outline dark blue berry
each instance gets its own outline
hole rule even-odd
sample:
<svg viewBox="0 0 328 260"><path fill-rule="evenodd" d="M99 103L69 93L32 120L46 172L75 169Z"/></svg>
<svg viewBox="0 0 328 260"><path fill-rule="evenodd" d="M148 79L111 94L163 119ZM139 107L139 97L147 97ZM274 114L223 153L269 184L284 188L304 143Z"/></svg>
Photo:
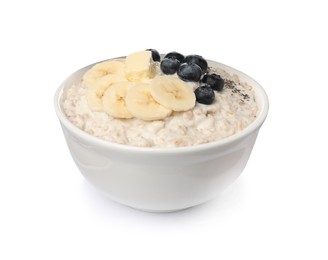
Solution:
<svg viewBox="0 0 328 260"><path fill-rule="evenodd" d="M174 74L178 69L180 65L180 64L179 60L172 58L165 58L161 61L160 66L160 67L163 73L166 74Z"/></svg>
<svg viewBox="0 0 328 260"><path fill-rule="evenodd" d="M200 80L202 72L200 67L198 65L194 64L182 63L178 69L177 74L179 77L181 79L185 81L190 81L197 82Z"/></svg>
<svg viewBox="0 0 328 260"><path fill-rule="evenodd" d="M188 55L187 57L186 55L184 62L192 64L197 64L201 69L203 74L207 71L208 67L208 63L207 62L202 56L198 55Z"/></svg>
<svg viewBox="0 0 328 260"><path fill-rule="evenodd" d="M146 51L151 51L152 53L152 57L153 61L158 61L159 63L160 59L160 55L159 52L155 49L146 49Z"/></svg>
<svg viewBox="0 0 328 260"><path fill-rule="evenodd" d="M220 77L222 76L212 73L214 74L205 74L202 79L201 82L205 83L209 85L210 85L213 90L220 91L222 90L224 85L224 80Z"/></svg>
<svg viewBox="0 0 328 260"><path fill-rule="evenodd" d="M174 51L175 52L171 52L167 54L166 54L164 58L174 58L180 61L181 64L185 58L184 55L183 55L179 53Z"/></svg>
<svg viewBox="0 0 328 260"><path fill-rule="evenodd" d="M215 94L213 89L208 84L202 83L194 92L196 97L196 101L199 103L208 105L212 104L215 99Z"/></svg>

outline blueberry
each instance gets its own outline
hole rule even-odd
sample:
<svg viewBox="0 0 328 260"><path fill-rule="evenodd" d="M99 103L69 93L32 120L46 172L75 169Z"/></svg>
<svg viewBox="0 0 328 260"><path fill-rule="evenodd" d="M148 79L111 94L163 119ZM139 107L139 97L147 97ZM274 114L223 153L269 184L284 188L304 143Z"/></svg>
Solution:
<svg viewBox="0 0 328 260"><path fill-rule="evenodd" d="M155 49L146 49L146 51L151 51L152 53L152 57L153 61L158 61L159 63L160 59L160 55L159 52Z"/></svg>
<svg viewBox="0 0 328 260"><path fill-rule="evenodd" d="M179 77L181 79L185 81L191 81L198 82L200 79L202 73L201 69L198 65L194 64L182 63L178 69L177 74Z"/></svg>
<svg viewBox="0 0 328 260"><path fill-rule="evenodd" d="M202 56L198 55L188 55L187 57L186 55L184 62L192 64L197 64L201 69L203 74L207 71L208 67L208 63L207 62Z"/></svg>
<svg viewBox="0 0 328 260"><path fill-rule="evenodd" d="M163 73L166 74L174 74L178 69L180 65L180 61L176 59L172 58L165 58L161 61L160 66L160 67Z"/></svg>
<svg viewBox="0 0 328 260"><path fill-rule="evenodd" d="M202 79L201 82L206 83L211 86L212 89L217 91L221 91L222 90L224 85L224 80L220 77L222 76L212 73L214 74L205 74Z"/></svg>
<svg viewBox="0 0 328 260"><path fill-rule="evenodd" d="M196 96L196 101L199 103L208 105L212 104L215 99L215 95L214 91L209 84L201 83L201 84L194 92Z"/></svg>
<svg viewBox="0 0 328 260"><path fill-rule="evenodd" d="M178 60L182 63L185 58L184 55L183 55L179 53L174 51L175 52L171 52L167 54L166 54L164 58L174 58Z"/></svg>

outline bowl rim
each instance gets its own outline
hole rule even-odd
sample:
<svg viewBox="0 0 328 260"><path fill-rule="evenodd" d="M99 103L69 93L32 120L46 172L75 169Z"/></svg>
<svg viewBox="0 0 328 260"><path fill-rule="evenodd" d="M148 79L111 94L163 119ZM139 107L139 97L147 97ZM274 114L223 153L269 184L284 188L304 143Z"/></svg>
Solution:
<svg viewBox="0 0 328 260"><path fill-rule="evenodd" d="M255 120L245 128L237 133L225 138L215 141L191 146L177 147L140 147L124 144L115 143L107 141L91 135L82 130L69 121L64 113L60 104L66 81L73 76L73 75L102 61L91 64L79 69L67 77L60 85L57 89L54 96L54 101L55 111L59 120L68 130L81 139L87 141L88 143L104 149L114 150L124 152L135 152L141 154L151 155L160 154L164 155L167 154L196 153L206 150L209 150L232 144L248 136L261 127L267 116L269 108L269 102L268 97L264 89L256 80L244 73L234 68L216 61L208 60L210 63L214 63L225 69L232 71L239 76L241 75L249 81L252 81L252 87L254 88L256 98L261 100L259 103L259 110ZM120 59L125 58L124 55L123 57L119 57L108 59L106 60Z"/></svg>

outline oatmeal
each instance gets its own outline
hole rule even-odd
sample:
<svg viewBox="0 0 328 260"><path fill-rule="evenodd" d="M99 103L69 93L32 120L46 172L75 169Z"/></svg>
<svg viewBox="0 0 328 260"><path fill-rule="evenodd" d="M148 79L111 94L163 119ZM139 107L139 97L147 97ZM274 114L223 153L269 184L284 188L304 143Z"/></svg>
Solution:
<svg viewBox="0 0 328 260"><path fill-rule="evenodd" d="M252 86L240 81L236 75L230 75L220 68L207 68L195 66L179 71L179 67L172 73L171 67L165 67L164 71L170 71L167 76L161 70L161 62L151 62L151 57L137 55L139 59L143 59L142 66L138 66L131 57L130 61L129 80L124 75L124 61L118 61L114 64L98 65L98 70L89 70L80 81L67 89L62 98L62 104L63 110L69 120L80 129L94 136L110 142L142 147L174 147L191 146L223 139L242 130L255 120L258 108ZM211 75L221 75L224 85L217 84L210 89L207 84L211 84ZM192 76L195 80L191 82L181 77L188 77L190 71L196 71ZM111 70L107 74L104 70ZM207 74L208 79L204 79Z"/></svg>

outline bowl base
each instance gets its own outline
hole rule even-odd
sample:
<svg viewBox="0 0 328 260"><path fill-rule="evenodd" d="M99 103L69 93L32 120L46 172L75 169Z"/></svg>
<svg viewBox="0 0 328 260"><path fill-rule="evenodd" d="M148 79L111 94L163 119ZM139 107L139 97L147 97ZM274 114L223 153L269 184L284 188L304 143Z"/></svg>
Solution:
<svg viewBox="0 0 328 260"><path fill-rule="evenodd" d="M128 207L133 209L136 210L145 212L150 213L160 214L164 213L162 214L169 213L173 213L181 211L187 210L196 206L192 206L184 208L177 209L165 210L157 210L147 209L137 208L129 206Z"/></svg>

